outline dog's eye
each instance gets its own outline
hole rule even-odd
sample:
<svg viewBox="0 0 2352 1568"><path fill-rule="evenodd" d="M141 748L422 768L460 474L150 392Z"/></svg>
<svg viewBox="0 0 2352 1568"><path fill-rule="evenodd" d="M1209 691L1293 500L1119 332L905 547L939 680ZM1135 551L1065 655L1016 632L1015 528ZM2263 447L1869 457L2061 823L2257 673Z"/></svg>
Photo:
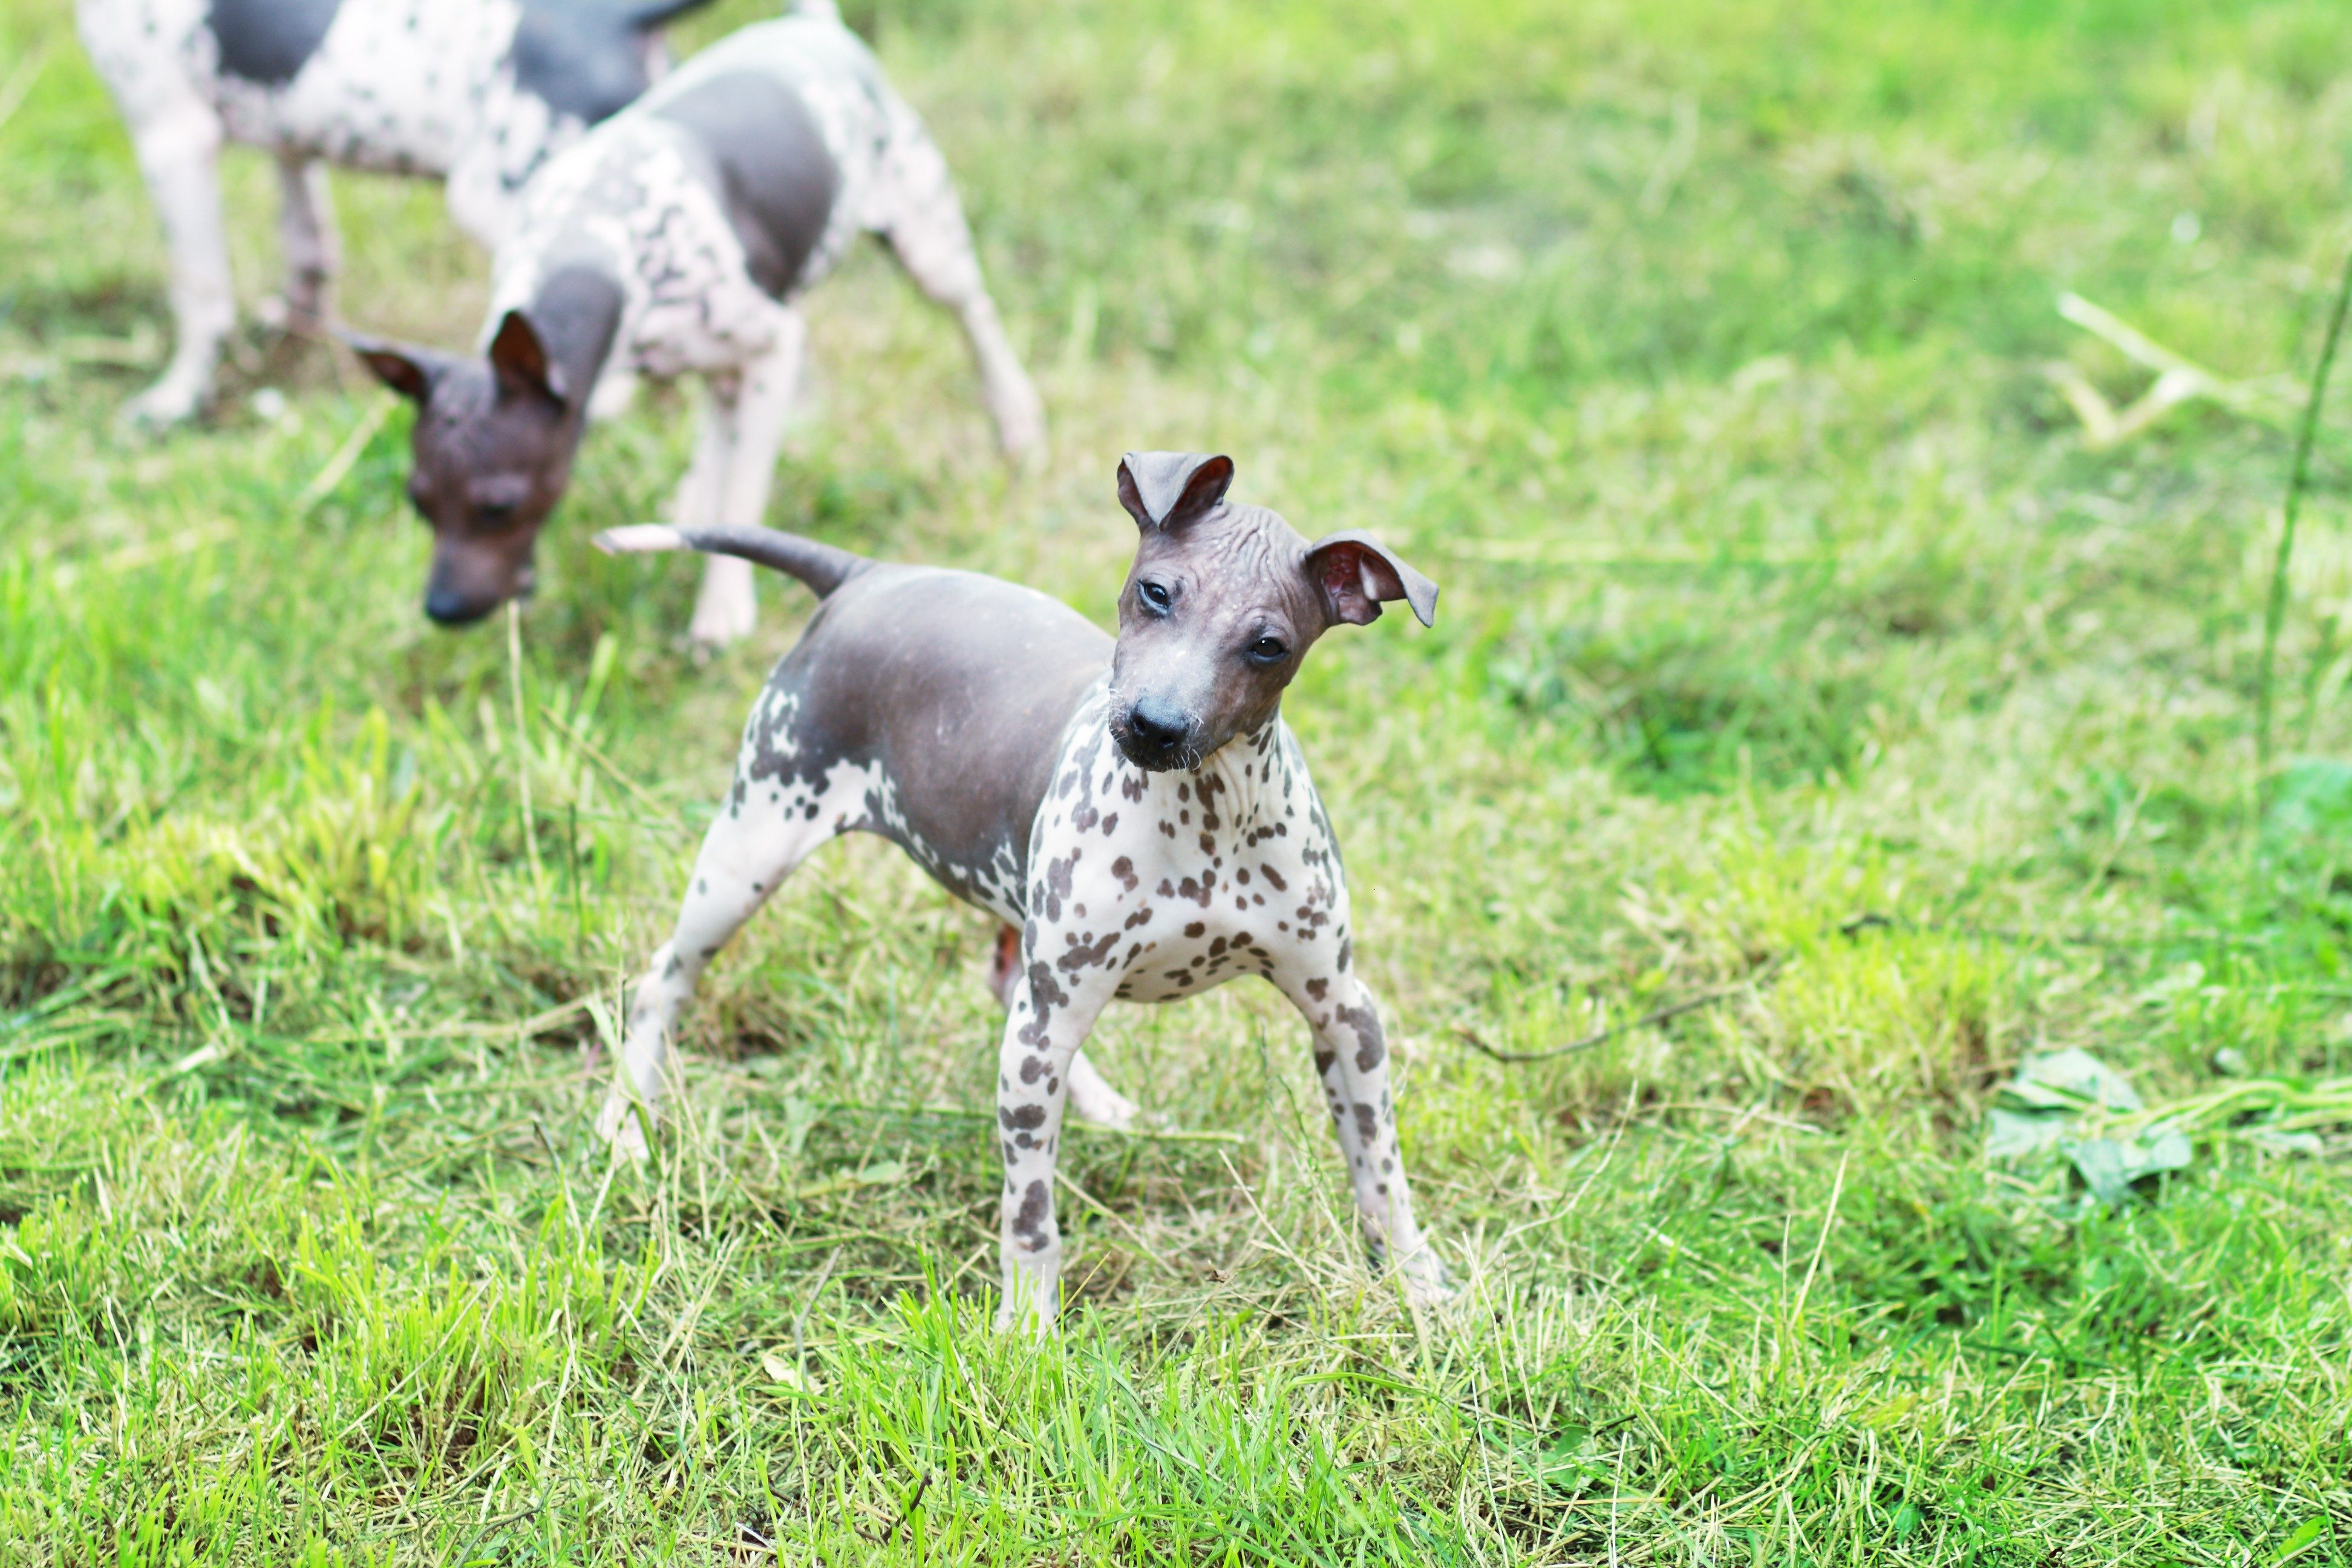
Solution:
<svg viewBox="0 0 2352 1568"><path fill-rule="evenodd" d="M1246 653L1255 661L1269 664L1279 661L1287 655L1287 647L1279 639L1270 635L1258 637L1247 646Z"/></svg>
<svg viewBox="0 0 2352 1568"><path fill-rule="evenodd" d="M1156 613L1166 614L1171 606L1171 596L1166 587L1159 583L1147 581L1139 584L1139 598L1145 606Z"/></svg>

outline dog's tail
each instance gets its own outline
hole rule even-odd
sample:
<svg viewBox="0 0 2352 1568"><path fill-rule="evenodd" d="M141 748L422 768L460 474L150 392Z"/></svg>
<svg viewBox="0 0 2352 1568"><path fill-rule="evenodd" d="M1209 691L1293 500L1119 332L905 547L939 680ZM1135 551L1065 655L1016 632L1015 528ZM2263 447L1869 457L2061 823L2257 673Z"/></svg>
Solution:
<svg viewBox="0 0 2352 1568"><path fill-rule="evenodd" d="M610 555L686 550L735 556L782 573L803 582L821 599L827 597L846 580L876 563L870 559L826 543L791 533L761 528L725 527L687 529L666 524L639 524L607 530L593 537L595 547Z"/></svg>

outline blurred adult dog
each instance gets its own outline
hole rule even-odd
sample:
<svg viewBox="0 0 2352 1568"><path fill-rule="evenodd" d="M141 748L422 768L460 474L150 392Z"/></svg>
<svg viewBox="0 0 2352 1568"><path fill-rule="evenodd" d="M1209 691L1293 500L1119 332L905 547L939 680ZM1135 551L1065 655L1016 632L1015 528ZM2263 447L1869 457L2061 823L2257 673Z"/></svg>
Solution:
<svg viewBox="0 0 2352 1568"><path fill-rule="evenodd" d="M733 786L703 841L675 927L635 989L619 1071L598 1125L621 1151L641 1154L668 1038L707 963L815 847L857 830L891 838L949 890L1017 929L997 1065L1003 1326L1043 1330L1055 1321L1062 1254L1054 1183L1065 1109L1122 1126L1138 1111L1097 1076L1080 1048L1110 1001L1172 1002L1251 973L1274 983L1305 1017L1367 1245L1421 1301L1444 1294L1443 1265L1417 1224L1398 1141L1379 1008L1356 965L1349 895L1334 832L1279 703L1311 645L1334 626L1369 624L1393 600L1432 623L1437 586L1368 534L1343 531L1309 542L1270 510L1225 501L1234 466L1223 455L1129 453L1118 470L1118 497L1139 531L1114 640L1058 600L1002 580L965 572L879 563L809 539L760 529L632 526L598 537L608 551L719 551L792 574L822 600L803 637L774 669L745 727Z"/></svg>
<svg viewBox="0 0 2352 1568"><path fill-rule="evenodd" d="M984 398L1006 452L1018 457L1043 440L1042 407L987 292L947 164L916 113L891 89L871 53L824 6L799 15L743 28L687 61L635 103L555 157L530 186L519 226L496 253L492 302L475 358L366 339L352 342L380 378L417 403L409 494L436 535L425 610L436 622L463 625L531 588L536 536L563 492L585 422L588 394L609 367L664 378L695 372L706 390L698 446L676 502L681 525L753 527L761 520L800 368L806 330L795 305L862 231L880 234L923 291L957 312L981 371ZM696 641L715 645L749 633L755 618L751 567L740 559L713 557L689 628Z"/></svg>
<svg viewBox="0 0 2352 1568"><path fill-rule="evenodd" d="M446 178L451 216L488 247L511 229L521 187L550 156L644 92L659 55L654 28L707 0L76 0L79 34L123 113L169 245L175 350L163 376L125 409L133 421L160 426L190 418L210 397L218 356L236 316L215 162L224 141L251 144L275 154L282 196L280 232L289 327L310 331L323 323L339 251L322 164Z"/></svg>

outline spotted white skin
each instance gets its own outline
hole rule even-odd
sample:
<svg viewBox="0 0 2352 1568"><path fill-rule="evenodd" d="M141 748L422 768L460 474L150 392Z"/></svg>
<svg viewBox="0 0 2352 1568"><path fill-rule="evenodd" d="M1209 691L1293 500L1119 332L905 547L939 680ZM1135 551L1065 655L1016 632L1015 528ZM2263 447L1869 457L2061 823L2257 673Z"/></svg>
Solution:
<svg viewBox="0 0 2352 1568"><path fill-rule="evenodd" d="M846 831L886 832L969 900L1021 928L1020 958L1000 1047L997 1110L1004 1177L1000 1228L1003 1290L999 1326L1045 1331L1055 1319L1063 1255L1054 1178L1066 1108L1088 1121L1124 1128L1137 1113L1085 1058L1082 1044L1110 1001L1169 1002L1201 994L1240 975L1259 975L1275 984L1306 1018L1366 1243L1374 1258L1392 1260L1417 1302L1443 1296L1444 1270L1417 1223L1399 1148L1378 1004L1355 969L1348 890L1337 845L1292 731L1279 720L1222 748L1192 770L1145 772L1109 742L1107 692L1098 685L1072 717L1030 848L1028 885L1007 879L1007 867L948 867L907 831L894 781L877 766L838 762L814 784L772 781L769 756L793 749L791 714L756 709L738 763L737 810L721 814L702 845L673 934L656 952L633 997L620 1075L599 1119L600 1131L626 1154L644 1153L644 1132L662 1095L665 1047L708 962L816 847Z"/></svg>
<svg viewBox="0 0 2352 1568"><path fill-rule="evenodd" d="M1108 696L1097 695L1076 715L1033 845L1022 963L999 1054L999 1123L1005 1173L1000 1238L1004 1277L1000 1324L1043 1330L1055 1319L1063 1248L1055 1217L1055 1171L1068 1083L1078 1047L1108 1001L1171 1002L1249 973L1268 979L1297 1007L1312 1032L1317 1067L1345 1159L1363 1236L1374 1259L1392 1259L1415 1300L1433 1300L1444 1292L1444 1268L1416 1223L1396 1133L1383 1032L1374 999L1354 969L1348 893L1336 841L1291 731L1279 720L1224 745L1192 770L1145 772L1108 742Z"/></svg>
<svg viewBox="0 0 2352 1568"><path fill-rule="evenodd" d="M1367 1244L1423 1302L1444 1293L1444 1268L1417 1225L1400 1155L1379 1010L1355 968L1348 891L1333 831L1277 704L1307 647L1331 625L1369 623L1383 601L1405 599L1425 623L1433 616L1436 586L1368 536L1346 531L1310 544L1271 511L1224 503L1232 462L1199 454L1136 453L1120 465L1120 496L1141 530L1116 643L1055 601L989 577L869 562L814 541L755 529L725 535L644 524L598 536L613 553L688 548L738 553L798 577L824 601L801 641L776 667L746 726L733 787L702 847L674 932L636 987L619 1076L599 1125L623 1150L642 1154L667 1040L704 965L813 848L841 832L871 831L897 841L943 887L1019 930L992 982L1008 1011L999 1053L997 1121L1005 1176L1001 1203L1002 1325L1044 1331L1055 1319L1063 1247L1055 1221L1055 1171L1066 1108L1116 1123L1132 1115L1086 1062L1082 1044L1109 1001L1177 1001L1246 973L1273 982L1306 1017Z"/></svg>
<svg viewBox="0 0 2352 1568"><path fill-rule="evenodd" d="M1009 454L1028 455L1043 443L1043 408L987 292L947 163L915 112L890 88L871 55L848 29L824 15L800 15L745 28L697 55L632 107L553 161L528 194L519 234L498 252L484 346L509 310L527 310L551 270L585 262L621 279L625 301L610 370L664 379L698 372L708 386L695 456L672 505L681 527L757 526L764 510L806 336L793 302L828 274L861 232L880 236L927 295L958 312L982 375L984 400ZM741 237L698 164L691 133L662 111L712 79L748 69L781 79L813 117L839 184L822 235L782 299L771 296L751 275ZM756 618L752 569L746 561L711 557L688 632L698 644L719 646L749 634Z"/></svg>
<svg viewBox="0 0 2352 1568"><path fill-rule="evenodd" d="M175 353L163 377L125 409L132 420L159 426L190 418L210 395L219 353L236 318L215 166L224 140L272 152L284 168L288 314L295 325L323 319L336 254L318 163L446 179L452 218L487 247L511 230L524 184L554 152L581 136L587 125L519 84L509 54L522 10L513 0L342 0L328 29L289 80L254 81L225 68L210 21L210 0L75 0L79 34L125 117L143 175L162 217L170 255Z"/></svg>

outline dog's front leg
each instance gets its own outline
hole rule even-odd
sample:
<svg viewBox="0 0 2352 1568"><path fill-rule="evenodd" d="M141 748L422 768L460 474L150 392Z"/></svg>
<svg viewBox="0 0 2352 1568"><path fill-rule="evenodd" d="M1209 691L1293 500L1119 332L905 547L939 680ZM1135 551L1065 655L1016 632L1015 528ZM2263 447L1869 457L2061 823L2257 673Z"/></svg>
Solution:
<svg viewBox="0 0 2352 1568"><path fill-rule="evenodd" d="M997 1317L1000 1330L1049 1333L1056 1317L1062 1251L1055 1199L1055 1167L1074 1058L1100 1013L1115 994L1119 976L1101 964L1069 972L1046 960L1037 921L1031 921L1024 951L1024 973L1016 979L999 1055L998 1127L1005 1175L1001 1208L1000 1237L1003 1294Z"/></svg>
<svg viewBox="0 0 2352 1568"><path fill-rule="evenodd" d="M730 399L718 387L709 412L724 415L727 429L723 468L718 486L718 522L730 527L761 527L798 382L805 334L804 321L796 310L780 310L773 344L764 354L746 364L735 378ZM756 620L752 563L734 556L709 555L689 629L691 642L715 647L751 634Z"/></svg>
<svg viewBox="0 0 2352 1568"><path fill-rule="evenodd" d="M1336 962L1286 968L1274 976L1312 1030L1316 1063L1349 1173L1368 1254L1376 1268L1391 1263L1399 1269L1410 1297L1418 1303L1433 1302L1446 1295L1445 1272L1438 1255L1416 1225L1391 1097L1384 1033L1374 997L1351 971L1339 968Z"/></svg>

